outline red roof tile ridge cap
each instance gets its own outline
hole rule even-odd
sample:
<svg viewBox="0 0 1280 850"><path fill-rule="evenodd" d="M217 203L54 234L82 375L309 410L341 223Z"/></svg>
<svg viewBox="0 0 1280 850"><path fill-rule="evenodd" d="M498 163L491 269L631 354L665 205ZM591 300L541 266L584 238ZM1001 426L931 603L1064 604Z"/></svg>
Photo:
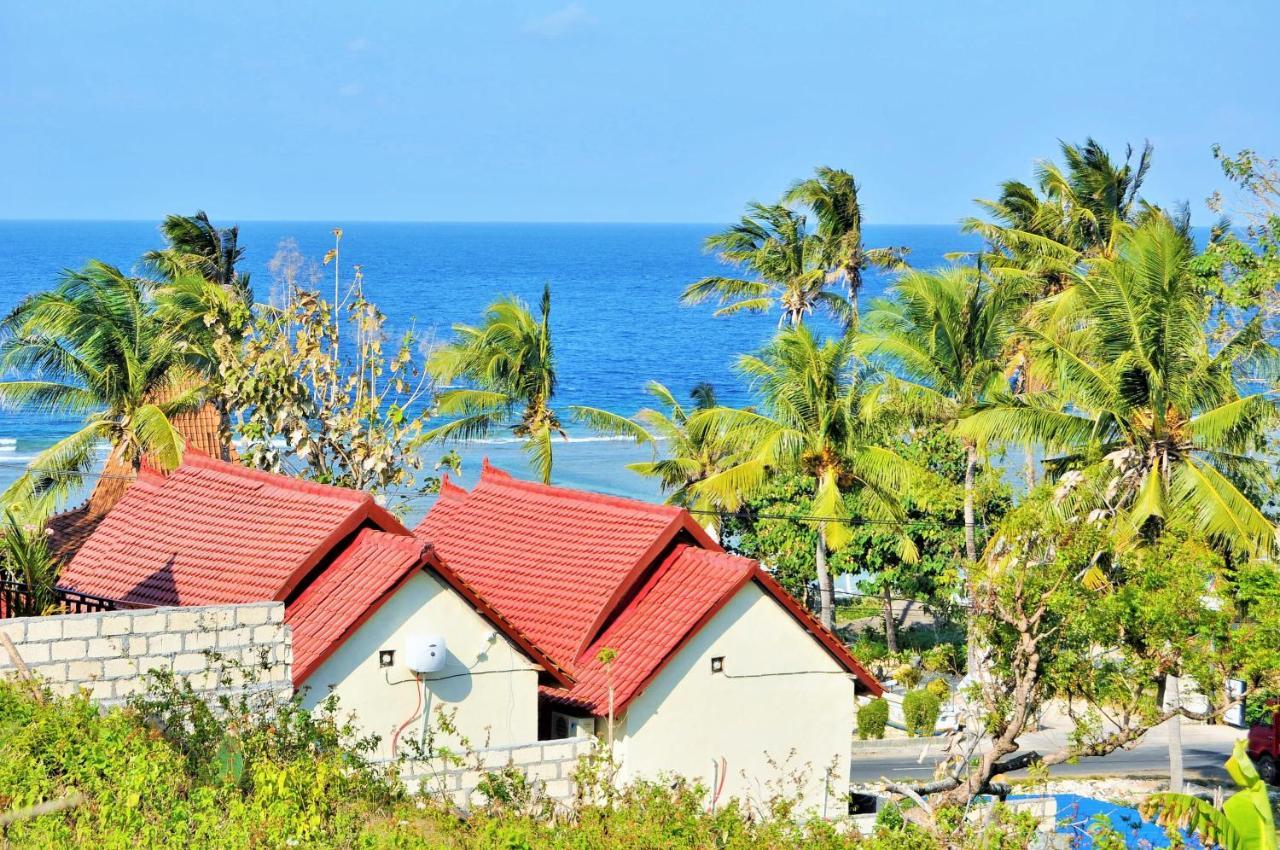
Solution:
<svg viewBox="0 0 1280 850"><path fill-rule="evenodd" d="M222 473L234 478L253 481L283 490L330 498L335 501L351 504L377 504L372 495L363 491L315 482L293 476L252 468L239 463L217 459L193 450L184 455L183 465Z"/></svg>
<svg viewBox="0 0 1280 850"><path fill-rule="evenodd" d="M575 667L589 656L595 647L605 645L609 637L616 631L650 594L660 579L667 574L689 550L703 551L685 544L678 544L653 573L645 584L611 622L575 660Z"/></svg>
<svg viewBox="0 0 1280 850"><path fill-rule="evenodd" d="M433 548L429 542L413 536L385 530L381 528L361 528L352 542L352 546L364 543L374 543L399 549L409 553L416 553L424 555Z"/></svg>
<svg viewBox="0 0 1280 850"><path fill-rule="evenodd" d="M644 513L665 516L674 516L684 513L683 509L676 506L605 494L514 478L507 473L489 465L473 490L472 495L486 484L496 488L507 488L548 498L559 498L592 503L633 510ZM490 472L497 475L485 475Z"/></svg>

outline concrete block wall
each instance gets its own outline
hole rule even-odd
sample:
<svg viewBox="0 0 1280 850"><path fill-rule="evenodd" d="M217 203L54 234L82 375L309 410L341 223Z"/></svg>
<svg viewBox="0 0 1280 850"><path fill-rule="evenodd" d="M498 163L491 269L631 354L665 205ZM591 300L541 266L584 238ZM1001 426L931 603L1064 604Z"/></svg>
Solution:
<svg viewBox="0 0 1280 850"><path fill-rule="evenodd" d="M57 693L69 694L87 688L92 698L105 705L117 704L144 689L147 671L163 669L187 678L198 691L211 693L244 686L232 670L229 682L224 674L236 663L254 671L252 689L280 692L285 698L292 693L291 672L292 655L290 630L284 623L284 603L263 602L240 605L138 609L0 620L0 630L10 637L26 665ZM0 650L0 676L14 673L14 666L7 653Z"/></svg>
<svg viewBox="0 0 1280 850"><path fill-rule="evenodd" d="M565 805L573 799L575 791L573 780L579 761L593 752L596 742L594 738L585 736L512 745L481 748L467 753L461 765L438 762L408 762L401 778L410 789L450 796L457 806L465 810L484 802L476 790L487 773L514 767L535 783L537 795Z"/></svg>

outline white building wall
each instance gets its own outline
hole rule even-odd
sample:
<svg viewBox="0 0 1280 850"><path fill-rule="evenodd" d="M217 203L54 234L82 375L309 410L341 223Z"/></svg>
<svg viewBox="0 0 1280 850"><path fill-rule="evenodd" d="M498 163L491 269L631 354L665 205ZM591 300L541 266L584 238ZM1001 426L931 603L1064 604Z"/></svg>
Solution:
<svg viewBox="0 0 1280 850"><path fill-rule="evenodd" d="M444 635L448 652L445 669L425 675L425 699L433 724L439 707L456 710L455 721L459 735L467 737L473 747L519 744L537 740L537 688L539 667L476 611L465 599L432 573L419 572L405 584L304 682L306 707L313 707L333 692L338 695L341 715L353 715L357 726L366 734L377 734L381 739L377 755L390 756L392 733L414 714L418 688L414 674L404 666L406 637L411 634ZM423 732L420 719L401 734L401 748ZM379 667L379 650L395 649L395 665L387 669ZM456 737L442 742L456 748Z"/></svg>
<svg viewBox="0 0 1280 850"><path fill-rule="evenodd" d="M616 753L621 763L620 782L674 773L712 785L713 760L724 759L727 768L721 803L733 797L763 804L778 788L795 789L794 771L806 772L800 791L805 807L822 814L825 799L830 815L841 813L841 796L847 793L852 732L855 725L855 682L783 607L752 582L739 591L630 704L615 732ZM724 673L711 673L711 658L724 657ZM828 769L834 779L827 783Z"/></svg>

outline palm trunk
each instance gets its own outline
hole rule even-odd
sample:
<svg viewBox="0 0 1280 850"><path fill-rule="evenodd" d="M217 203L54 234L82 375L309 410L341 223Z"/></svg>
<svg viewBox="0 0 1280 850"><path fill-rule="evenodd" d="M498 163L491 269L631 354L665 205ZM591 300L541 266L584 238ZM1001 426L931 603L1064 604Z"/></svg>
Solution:
<svg viewBox="0 0 1280 850"><path fill-rule="evenodd" d="M822 526L819 526L815 555L815 561L819 593L820 620L825 627L830 630L834 630L834 595L832 579L827 566L827 549Z"/></svg>
<svg viewBox="0 0 1280 850"><path fill-rule="evenodd" d="M966 557L970 565L976 563L977 557L975 531L975 517L974 494L977 459L976 445L966 442L965 446L966 458L964 485L964 520Z"/></svg>
<svg viewBox="0 0 1280 850"><path fill-rule="evenodd" d="M883 590L883 605L885 625L886 643L889 653L898 653L896 616L893 607L890 589L886 584Z"/></svg>
<svg viewBox="0 0 1280 850"><path fill-rule="evenodd" d="M1035 489L1037 474L1033 451L1033 447L1028 443L1024 448L1025 453L1024 458L1024 477L1028 493Z"/></svg>
<svg viewBox="0 0 1280 850"><path fill-rule="evenodd" d="M967 629L967 671L970 676L980 676L981 656L978 649L975 625L972 585L974 569L977 559L975 529L974 493L977 459L976 445L966 440L965 447L966 459L964 485L964 520L966 557L965 580L970 604Z"/></svg>

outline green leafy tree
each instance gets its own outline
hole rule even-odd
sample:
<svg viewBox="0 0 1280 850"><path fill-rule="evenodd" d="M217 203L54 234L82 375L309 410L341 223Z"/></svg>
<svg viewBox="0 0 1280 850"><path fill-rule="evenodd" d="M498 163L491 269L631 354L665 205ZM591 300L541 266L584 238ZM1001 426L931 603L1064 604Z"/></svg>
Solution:
<svg viewBox="0 0 1280 850"><path fill-rule="evenodd" d="M38 506L16 505L5 510L3 536L0 540L0 576L23 585L29 593L13 598L14 608L5 612L7 617L38 616L49 612L57 604L55 591L58 569L57 561L51 556L44 527L45 518Z"/></svg>
<svg viewBox="0 0 1280 850"><path fill-rule="evenodd" d="M426 433L428 441L480 439L499 429L508 429L521 440L542 482L551 483L554 436L568 438L553 403L557 382L550 318L551 304L550 286L545 286L536 317L520 299L509 296L490 305L480 326L454 325L454 341L432 352L428 364L429 373L444 387L436 396L436 414L449 420ZM651 439L644 429L622 416L592 407L568 406L570 414L588 426L615 433L627 433L641 443ZM461 380L466 386L452 386Z"/></svg>
<svg viewBox="0 0 1280 850"><path fill-rule="evenodd" d="M806 316L820 309L845 322L850 320L852 307L844 297L829 290L833 282L827 273L824 241L808 231L805 216L780 204L770 205L751 203L740 222L706 240L706 249L716 251L723 261L745 272L749 277L710 276L689 285L681 296L684 304L699 304L714 296L722 306L714 314L720 317L744 311L761 313L780 308L779 327L801 325Z"/></svg>
<svg viewBox="0 0 1280 850"><path fill-rule="evenodd" d="M859 347L869 355L886 359L900 377L893 385L910 400L911 406L927 419L953 424L1004 383L1005 347L1013 325L1012 300L973 269L956 267L936 272L909 271L899 278L887 298L877 302L867 321L867 334L859 340ZM977 560L975 490L979 443L971 437L962 439L965 458L964 485L964 512L966 555L970 563Z"/></svg>
<svg viewBox="0 0 1280 850"><path fill-rule="evenodd" d="M899 523L904 517L901 499L926 472L903 458L883 441L892 428L892 410L877 402L881 385L876 373L856 360L852 336L820 342L806 326L783 330L757 355L742 355L737 367L751 382L761 401L761 410L717 407L694 414L689 427L694 434L714 434L736 448L732 465L700 481L694 491L734 511L779 472L794 472L812 481L814 495L810 510L818 518L814 556L823 625L833 627L833 588L827 553L839 550L851 540L845 496L856 495L862 515ZM913 542L905 536L900 539L903 558L912 559L917 555Z"/></svg>
<svg viewBox="0 0 1280 850"><path fill-rule="evenodd" d="M1004 774L1038 764L1047 767L1074 759L1106 755L1139 740L1148 730L1175 717L1217 717L1233 704L1222 684L1251 667L1268 682L1276 681L1276 668L1264 671L1250 663L1267 655L1280 612L1260 602L1276 591L1280 575L1269 562L1249 562L1247 584L1237 578L1245 573L1228 569L1221 554L1205 544L1194 527L1172 526L1150 548L1116 549L1108 524L1054 503L1051 491L1042 488L1002 523L979 566L972 615L989 660L986 675L976 682L970 697L975 715L966 727L977 758L948 761L937 780L909 787L917 795L941 794L946 803L965 804L977 794L1003 790L996 779ZM1027 750L1019 743L1037 713L1050 699L1065 705L1074 727L1063 746L1048 752ZM1203 714L1163 700L1167 680L1174 674L1190 679L1210 703Z"/></svg>
<svg viewBox="0 0 1280 850"><path fill-rule="evenodd" d="M1135 163L1131 146L1126 149L1125 161L1117 163L1099 143L1089 137L1082 145L1061 143L1063 166L1046 160L1037 164L1036 187L1014 180L1003 183L999 199L977 201L992 220L969 218L962 223L965 230L981 235L991 248L984 256L985 264L1006 277L1036 280L1039 292L1052 293L1069 283L1080 261L1093 256L1112 256L1129 229L1151 208L1141 199L1140 190L1151 165L1152 145L1145 144Z"/></svg>
<svg viewBox="0 0 1280 850"><path fill-rule="evenodd" d="M908 249L904 247L882 248L865 247L862 231L862 211L858 196L859 188L852 175L847 171L821 166L816 169L814 177L796 182L785 196L784 202L804 205L816 219L822 265L843 280L846 286L851 325L856 325L858 320L858 298L862 285L864 272L869 268L899 268L904 264Z"/></svg>
<svg viewBox="0 0 1280 850"><path fill-rule="evenodd" d="M1161 826L1189 829L1207 845L1221 847L1227 850L1276 850L1277 838L1267 784L1247 755L1247 740L1237 739L1226 765L1227 772L1240 789L1224 802L1221 809L1204 800L1188 794L1170 793L1155 794L1145 800L1140 809L1143 817L1154 820Z"/></svg>
<svg viewBox="0 0 1280 850"><path fill-rule="evenodd" d="M173 423L174 417L203 404L206 380L198 358L181 332L156 314L154 282L125 275L116 267L94 260L78 271L67 271L56 288L28 297L0 324L0 369L13 377L0 381L0 404L38 413L84 415L83 425L39 454L5 494L6 502L43 500L47 508L77 489L95 458L95 448L103 442L109 446L108 464L121 469L137 469L144 457L166 470L180 463L185 441Z"/></svg>
<svg viewBox="0 0 1280 850"><path fill-rule="evenodd" d="M202 210L191 216L168 215L160 227L166 243L166 248L146 253L143 258L166 279L175 280L192 273L205 280L223 287L244 307L251 305L253 300L249 274L237 269L245 251L238 243L238 227L220 228L213 225L206 213Z"/></svg>
<svg viewBox="0 0 1280 850"><path fill-rule="evenodd" d="M695 386L690 394L691 406L682 405L666 386L655 381L647 385L647 392L665 407L665 411L652 408L641 409L633 420L649 434L653 445L662 447L662 457L629 464L628 469L659 482L668 503L703 512L718 510L716 505L700 497L695 488L698 483L724 468L730 457L730 447L714 433L706 431L692 432L689 426L691 416L717 406L716 394L713 385L704 382ZM715 518L701 514L698 519L704 523ZM719 521L710 523L718 530Z"/></svg>
<svg viewBox="0 0 1280 850"><path fill-rule="evenodd" d="M1205 297L1189 267L1194 249L1169 221L1156 217L1125 239L1116 257L1096 259L1078 283L1038 306L1036 322L1022 329L1036 344L1036 356L1053 382L1051 390L989 399L958 425L958 434L972 440L1038 445L1061 454L1045 463L1058 477L1058 500L1108 519L1119 541L1148 542L1167 524L1180 521L1223 546L1243 554L1269 553L1276 544L1276 529L1259 506L1271 472L1255 453L1264 450L1277 413L1274 399L1266 394L1243 395L1235 379L1241 370L1272 362L1275 352L1260 338L1258 323L1250 323L1214 354L1207 347Z"/></svg>
<svg viewBox="0 0 1280 850"><path fill-rule="evenodd" d="M282 309L259 307L243 332L225 332L218 343L220 392L243 441L241 460L249 466L278 472L296 463L302 475L318 482L401 497L410 496L419 485L416 474L421 468L431 382L416 360L417 339L411 330L400 337L391 351L384 350L384 314L363 295L363 275L357 265L351 284L343 294L341 315L315 290L295 287ZM345 346L340 346L340 327L349 335ZM420 484L431 490L436 480L430 477Z"/></svg>

